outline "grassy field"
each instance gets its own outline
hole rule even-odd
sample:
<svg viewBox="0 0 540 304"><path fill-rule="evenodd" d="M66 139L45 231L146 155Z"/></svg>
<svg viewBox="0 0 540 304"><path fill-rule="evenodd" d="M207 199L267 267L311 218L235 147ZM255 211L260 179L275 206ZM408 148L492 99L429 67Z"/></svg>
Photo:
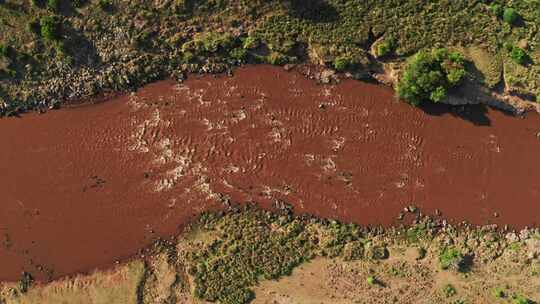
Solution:
<svg viewBox="0 0 540 304"><path fill-rule="evenodd" d="M89 275L80 275L46 284L37 284L23 280L18 283L0 284L0 303L205 303L209 302L230 303L530 303L540 300L540 231L525 230L518 234L498 232L492 228L452 227L427 218L414 225L400 229L371 229L333 221L279 214L248 207L244 210L203 214L198 222L175 242L157 242L147 258L135 260L107 271L98 271Z"/></svg>
<svg viewBox="0 0 540 304"><path fill-rule="evenodd" d="M66 0L2 0L0 4L0 20L3 29L0 33L0 99L4 115L30 109L54 107L63 102L108 91L132 90L154 80L169 77L182 78L185 72L223 72L245 62L278 64L311 62L341 71L364 75L378 71L389 62L400 63L420 50L442 47L465 50L471 63L468 70L478 77L473 80L487 87L518 95L533 102L540 93L539 79L540 59L538 24L540 17L540 0L504 1L458 0L454 1L394 0L311 0L307 1L293 0L251 0L159 0L155 1L87 0L70 1ZM504 19L510 9L514 13L512 21Z"/></svg>

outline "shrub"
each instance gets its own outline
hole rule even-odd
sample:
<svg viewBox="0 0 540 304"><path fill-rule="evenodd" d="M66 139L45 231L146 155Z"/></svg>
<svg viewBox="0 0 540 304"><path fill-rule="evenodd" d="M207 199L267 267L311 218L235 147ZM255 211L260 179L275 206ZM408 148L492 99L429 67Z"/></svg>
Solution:
<svg viewBox="0 0 540 304"><path fill-rule="evenodd" d="M388 38L388 39L382 42L378 45L377 44L376 53L377 57L383 57L388 55L395 50L396 46L396 44L394 38Z"/></svg>
<svg viewBox="0 0 540 304"><path fill-rule="evenodd" d="M48 9L52 11L57 12L60 8L60 0L47 0L46 4L47 8Z"/></svg>
<svg viewBox="0 0 540 304"><path fill-rule="evenodd" d="M111 11L113 6L111 2L112 1L106 0L99 0L98 5L99 6L101 10L106 11Z"/></svg>
<svg viewBox="0 0 540 304"><path fill-rule="evenodd" d="M506 297L506 295L503 288L497 287L499 288L494 288L492 291L493 296L496 298L502 298Z"/></svg>
<svg viewBox="0 0 540 304"><path fill-rule="evenodd" d="M47 17L43 17L40 21L41 32L41 36L48 40L54 41L56 40L60 40L61 37L62 23L59 17L55 16L45 16Z"/></svg>
<svg viewBox="0 0 540 304"><path fill-rule="evenodd" d="M439 262L442 269L445 269L454 268L458 270L461 269L461 265L463 262L463 255L457 249L453 248L445 248L441 253L439 257Z"/></svg>
<svg viewBox="0 0 540 304"><path fill-rule="evenodd" d="M247 52L245 49L241 48L234 48L229 52L229 56L233 59L240 61L244 61L245 60L247 56Z"/></svg>
<svg viewBox="0 0 540 304"><path fill-rule="evenodd" d="M227 51L231 49L235 44L235 39L229 34L224 34L213 32L209 32L196 35L193 40L187 42L182 46L182 50L185 52L189 51L195 54L210 53L216 53L220 51Z"/></svg>
<svg viewBox="0 0 540 304"><path fill-rule="evenodd" d="M190 63L194 61L195 57L195 55L191 52L187 51L183 53L183 56L182 61L185 63Z"/></svg>
<svg viewBox="0 0 540 304"><path fill-rule="evenodd" d="M406 66L405 71L398 83L397 90L398 96L404 99L413 105L417 105L424 101L438 102L445 98L447 94L447 90L458 85L466 74L464 66L464 59L462 55L456 52L451 52L446 49L435 49L430 52L424 51L420 51L409 60Z"/></svg>
<svg viewBox="0 0 540 304"><path fill-rule="evenodd" d="M258 39L254 37L250 36L246 38L245 39L243 42L243 48L246 49L253 49L258 47L260 43Z"/></svg>
<svg viewBox="0 0 540 304"><path fill-rule="evenodd" d="M344 246L342 255L344 260L348 261L357 260L358 260L364 257L364 247L362 242L360 241L353 241L348 243Z"/></svg>
<svg viewBox="0 0 540 304"><path fill-rule="evenodd" d="M346 70L352 67L353 63L352 62L352 58L351 58L347 56L339 56L341 57L337 57L334 62L334 69L341 72Z"/></svg>
<svg viewBox="0 0 540 304"><path fill-rule="evenodd" d="M521 65L525 64L526 61L528 56L527 57L527 53L523 49L513 46L510 52L510 56L512 60L516 63Z"/></svg>
<svg viewBox="0 0 540 304"><path fill-rule="evenodd" d="M377 283L377 281L375 277L373 276L369 276L367 279L367 283L370 285L376 285Z"/></svg>
<svg viewBox="0 0 540 304"><path fill-rule="evenodd" d="M504 9L500 4L493 3L490 7L491 10L495 16L500 17L503 15Z"/></svg>
<svg viewBox="0 0 540 304"><path fill-rule="evenodd" d="M278 52L273 52L268 56L267 57L267 62L273 65L282 65L287 63L288 61L288 57Z"/></svg>
<svg viewBox="0 0 540 304"><path fill-rule="evenodd" d="M517 295L513 297L512 303L515 304L530 304L534 303L534 302L522 295Z"/></svg>
<svg viewBox="0 0 540 304"><path fill-rule="evenodd" d="M44 1L46 0L33 0L31 1L33 5L41 8L44 7L46 2Z"/></svg>
<svg viewBox="0 0 540 304"><path fill-rule="evenodd" d="M447 297L451 297L457 294L457 291L453 285L449 284L448 284L444 286L442 292L443 290L443 294Z"/></svg>
<svg viewBox="0 0 540 304"><path fill-rule="evenodd" d="M504 8L503 19L506 23L513 25L519 18L519 15L515 9L511 8L506 8L505 10Z"/></svg>
<svg viewBox="0 0 540 304"><path fill-rule="evenodd" d="M67 57L68 56L67 51L66 44L62 41L55 41L54 46L56 51L58 55L65 57Z"/></svg>

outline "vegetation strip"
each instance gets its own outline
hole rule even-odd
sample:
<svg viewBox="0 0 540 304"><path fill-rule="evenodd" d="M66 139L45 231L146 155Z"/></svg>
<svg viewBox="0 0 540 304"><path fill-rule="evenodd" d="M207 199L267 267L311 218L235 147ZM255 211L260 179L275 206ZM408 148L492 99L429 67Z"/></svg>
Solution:
<svg viewBox="0 0 540 304"><path fill-rule="evenodd" d="M394 69L400 70L407 58L416 53L425 54L430 50L444 47L467 54L464 67L469 71L466 80L505 96L517 95L525 100L534 101L540 93L539 34L540 3L536 1L475 0L441 1L353 1L323 0L241 1L235 0L198 2L183 0L153 2L68 0L33 1L5 0L0 3L0 19L5 26L0 36L0 96L3 114L13 114L32 109L43 110L73 99L79 99L106 91L133 90L149 82L167 77L182 78L185 72L224 72L241 63L265 62L278 65L311 62L347 72L360 79L366 79L375 74ZM443 92L454 86L453 79L450 83L429 88L429 96L401 95L413 103L430 100L445 100Z"/></svg>

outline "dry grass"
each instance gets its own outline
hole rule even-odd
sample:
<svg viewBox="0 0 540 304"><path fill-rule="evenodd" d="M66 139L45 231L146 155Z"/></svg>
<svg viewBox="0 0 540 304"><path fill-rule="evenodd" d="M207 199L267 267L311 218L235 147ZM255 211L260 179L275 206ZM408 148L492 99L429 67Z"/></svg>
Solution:
<svg viewBox="0 0 540 304"><path fill-rule="evenodd" d="M80 304L107 304L116 303L135 304L139 303L137 297L137 289L143 277L145 269L143 261L136 261L109 271L99 272L86 276L77 276L74 278L57 281L46 285L33 287L25 294L17 296L8 296L5 300L6 304ZM9 294L10 285L2 288L4 294Z"/></svg>

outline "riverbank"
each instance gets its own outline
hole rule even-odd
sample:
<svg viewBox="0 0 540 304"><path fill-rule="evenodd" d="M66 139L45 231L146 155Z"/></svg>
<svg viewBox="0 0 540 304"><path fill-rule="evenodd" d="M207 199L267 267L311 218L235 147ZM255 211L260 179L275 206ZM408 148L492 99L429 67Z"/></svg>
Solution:
<svg viewBox="0 0 540 304"><path fill-rule="evenodd" d="M394 303L532 303L540 298L540 231L534 229L503 233L493 227L473 228L466 225L456 228L441 221L426 218L407 228L376 229L307 217L295 217L288 211L267 212L253 207L243 207L223 213L206 213L188 231L171 242L159 242L140 258L106 271L98 271L88 275L78 275L47 284L35 284L28 278L16 284L0 284L0 300L4 303L57 303L61 300L79 303L203 303L217 300L221 303L384 303L390 301ZM419 210L414 210L406 217L413 217Z"/></svg>
<svg viewBox="0 0 540 304"><path fill-rule="evenodd" d="M187 72L222 73L246 63L269 63L278 65L310 63L349 74L358 79L382 79L381 75L397 76L407 57L422 49L445 46L462 52L468 60L468 87L460 92L452 92L447 101L453 103L485 103L516 112L537 108L536 97L540 93L538 83L540 53L538 47L539 39L536 22L538 10L534 1L500 1L498 10L483 1L469 1L402 3L312 0L307 6L295 0L281 1L212 1L195 5L189 1L164 1L137 3L130 1L59 1L56 7L47 7L38 0L34 6L22 0L8 0L0 4L0 17L7 26L0 36L2 51L0 63L0 89L1 113L10 115L31 110L42 111L105 92L132 91L156 80L168 78L182 79ZM518 20L510 24L498 14L501 8L512 8L518 15ZM511 50L520 48L526 59L522 64L514 62Z"/></svg>

